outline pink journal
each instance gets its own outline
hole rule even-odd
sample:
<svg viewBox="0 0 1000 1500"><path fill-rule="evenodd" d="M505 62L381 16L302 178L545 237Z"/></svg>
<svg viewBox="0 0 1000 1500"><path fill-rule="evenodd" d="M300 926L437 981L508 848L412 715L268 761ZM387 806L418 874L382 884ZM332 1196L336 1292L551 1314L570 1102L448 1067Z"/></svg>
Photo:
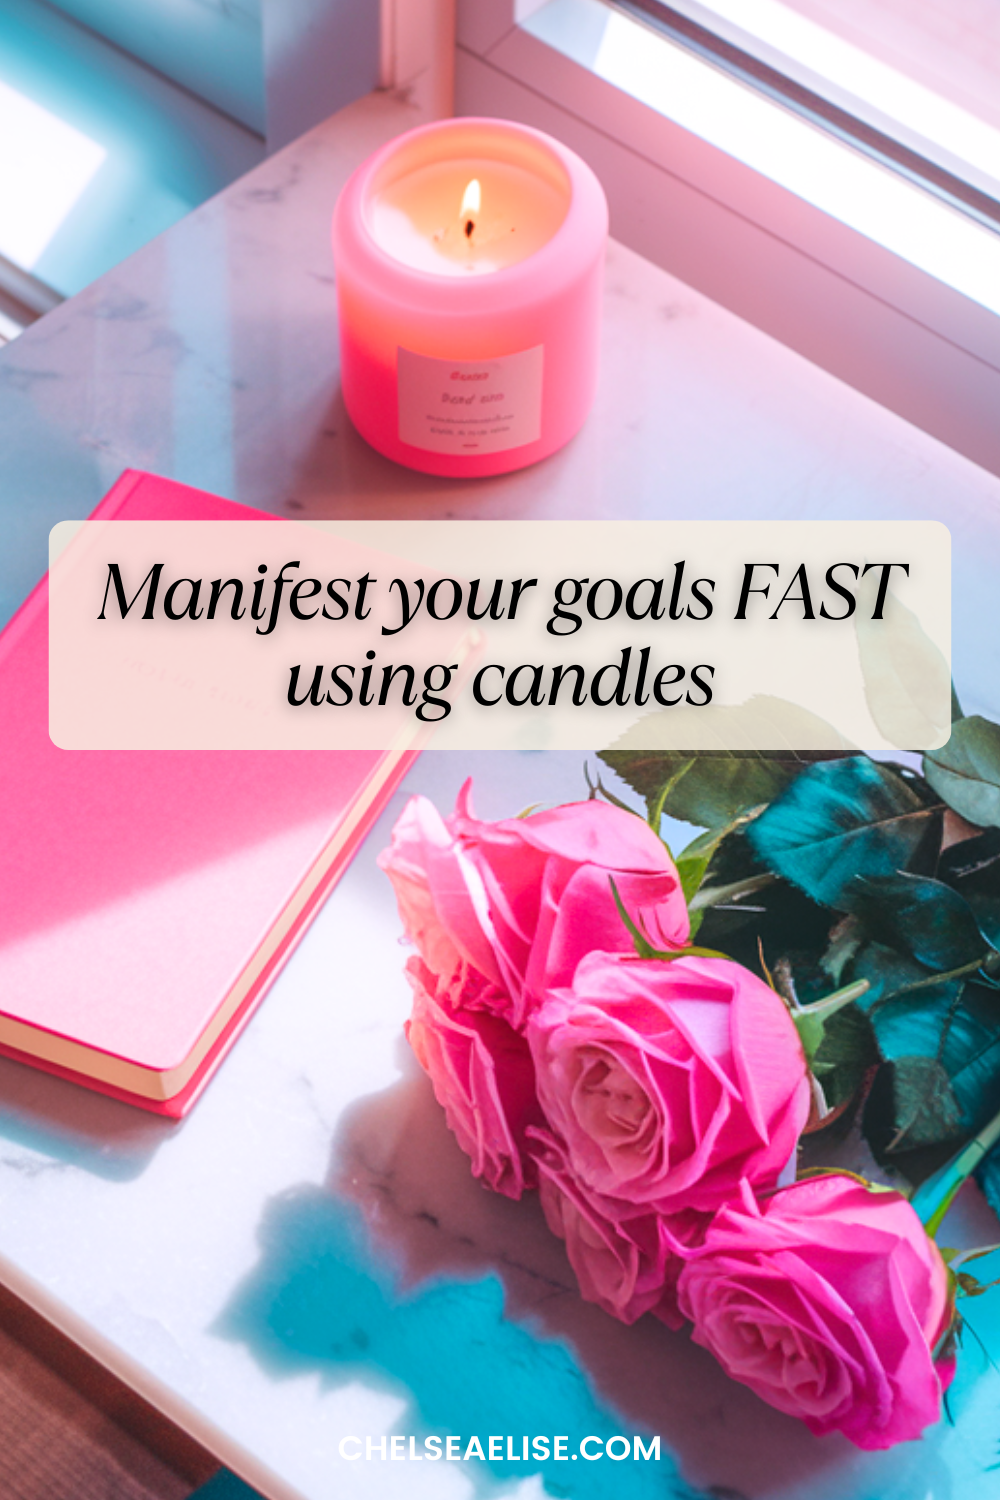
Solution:
<svg viewBox="0 0 1000 1500"><path fill-rule="evenodd" d="M0 635L0 756L4 787L0 808L0 1052L157 1113L179 1118L190 1108L335 883L416 752L296 751L63 751L48 736L47 583L43 580ZM126 472L93 513L99 519L269 519L267 515L145 473Z"/></svg>

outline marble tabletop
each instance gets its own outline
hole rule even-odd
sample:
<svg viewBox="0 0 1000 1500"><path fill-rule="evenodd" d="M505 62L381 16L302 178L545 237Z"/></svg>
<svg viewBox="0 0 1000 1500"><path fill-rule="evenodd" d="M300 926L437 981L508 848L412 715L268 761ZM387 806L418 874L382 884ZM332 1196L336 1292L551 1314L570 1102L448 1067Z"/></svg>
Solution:
<svg viewBox="0 0 1000 1500"><path fill-rule="evenodd" d="M546 754L451 756L428 752L420 760L189 1119L175 1126L0 1060L0 1275L275 1500L491 1495L756 1500L988 1500L1000 1489L1000 1378L983 1349L1000 1349L1000 1293L975 1304L947 1419L918 1443L867 1456L837 1437L818 1440L725 1378L706 1354L647 1319L627 1329L577 1298L565 1258L531 1201L515 1204L478 1189L401 1037L409 1001L392 895L374 860L406 795L420 790L446 808L466 774L474 775L481 816L510 814L529 802L573 799L583 791L582 756ZM951 526L955 551L955 675L965 708L1000 714L999 633L991 626L1000 556L1000 482L615 243L609 254L602 384L593 418L569 448L532 470L473 485L402 472L367 449L350 428L340 400L328 220L338 189L357 160L420 117L406 99L375 94L301 138L0 352L0 619L11 612L44 569L48 527L87 514L124 466L143 467L289 517L496 517L935 518ZM339 1459L341 1436L434 1433L661 1434L660 1463L421 1464ZM974 1243L999 1238L995 1221L972 1189L955 1231Z"/></svg>

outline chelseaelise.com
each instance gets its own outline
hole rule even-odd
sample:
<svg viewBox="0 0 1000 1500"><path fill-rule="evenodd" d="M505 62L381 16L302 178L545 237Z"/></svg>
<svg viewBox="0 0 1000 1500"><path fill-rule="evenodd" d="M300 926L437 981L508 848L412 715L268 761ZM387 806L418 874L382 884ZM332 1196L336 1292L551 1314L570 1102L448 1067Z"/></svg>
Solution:
<svg viewBox="0 0 1000 1500"><path fill-rule="evenodd" d="M417 1437L399 1434L379 1437L346 1435L339 1440L338 1453L342 1460L460 1462L475 1460L497 1462L596 1461L602 1459L647 1461L660 1459L660 1436L647 1437L616 1435L606 1438L590 1435L571 1445L567 1435L496 1435L463 1437L454 1435Z"/></svg>

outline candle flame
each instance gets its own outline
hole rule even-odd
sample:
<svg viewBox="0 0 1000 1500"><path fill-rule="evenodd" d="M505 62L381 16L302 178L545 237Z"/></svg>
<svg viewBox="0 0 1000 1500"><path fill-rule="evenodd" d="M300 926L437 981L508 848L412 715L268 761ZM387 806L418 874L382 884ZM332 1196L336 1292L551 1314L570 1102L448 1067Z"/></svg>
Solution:
<svg viewBox="0 0 1000 1500"><path fill-rule="evenodd" d="M468 184L465 189L461 204L459 218L465 220L468 216L477 214L480 210L481 204L481 188L479 180L474 178Z"/></svg>
<svg viewBox="0 0 1000 1500"><path fill-rule="evenodd" d="M481 188L479 180L474 178L466 186L462 200L459 217L465 237L470 243L476 227L476 216L479 212L481 204Z"/></svg>

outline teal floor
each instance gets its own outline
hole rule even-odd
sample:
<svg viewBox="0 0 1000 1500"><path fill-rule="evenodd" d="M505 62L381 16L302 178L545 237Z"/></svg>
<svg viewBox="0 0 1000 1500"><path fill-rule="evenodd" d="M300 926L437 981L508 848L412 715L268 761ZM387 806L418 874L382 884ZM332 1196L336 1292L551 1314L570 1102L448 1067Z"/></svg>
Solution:
<svg viewBox="0 0 1000 1500"><path fill-rule="evenodd" d="M34 264L24 267L63 295L71 295L255 165L265 155L263 138L39 0L0 0L0 81L97 143L107 155ZM0 139L0 154L17 151L17 140ZM47 185L43 170L31 190L44 195ZM0 237L10 205L0 197Z"/></svg>

